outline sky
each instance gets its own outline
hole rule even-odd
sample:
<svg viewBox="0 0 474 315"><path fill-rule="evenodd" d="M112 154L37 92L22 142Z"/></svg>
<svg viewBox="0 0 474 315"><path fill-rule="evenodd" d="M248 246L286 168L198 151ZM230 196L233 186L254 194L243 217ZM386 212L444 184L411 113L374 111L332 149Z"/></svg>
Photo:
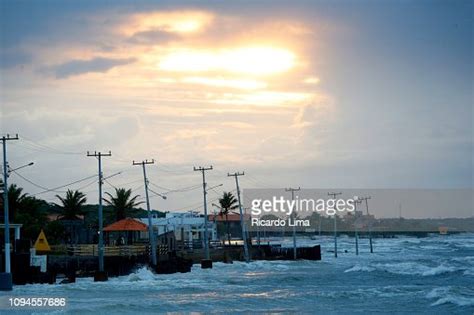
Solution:
<svg viewBox="0 0 474 315"><path fill-rule="evenodd" d="M19 134L20 141L8 141L8 158L12 169L34 160L35 164L11 174L10 181L24 187L26 192L53 202L68 188L85 190L90 203L97 202L97 169L97 159L85 156L87 151L112 152L112 157L103 157L104 189L111 193L115 187L132 188L135 194L144 195L142 170L131 161L156 160L148 168L153 208L167 211L202 210L202 173L192 171L194 166L213 166L214 170L206 172L210 207L224 191L235 191L235 182L228 172L246 172L239 179L242 188L391 188L452 189L473 187L473 69L472 26L473 6L471 1L344 1L159 1L0 1L0 133ZM446 209L446 216L473 216L472 208L453 213ZM392 216L382 208L374 210L377 216ZM419 216L444 216L427 210ZM155 193L167 193L167 200L156 197ZM89 177L75 185L55 188Z"/></svg>

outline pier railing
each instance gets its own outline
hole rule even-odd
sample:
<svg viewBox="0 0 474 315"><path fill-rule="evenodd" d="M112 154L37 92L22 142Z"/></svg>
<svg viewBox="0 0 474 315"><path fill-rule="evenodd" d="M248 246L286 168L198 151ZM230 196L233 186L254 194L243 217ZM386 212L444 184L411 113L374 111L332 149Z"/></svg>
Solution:
<svg viewBox="0 0 474 315"><path fill-rule="evenodd" d="M125 245L121 246L104 246L104 256L133 256L148 255L148 245ZM68 255L79 256L98 256L98 246L95 244L79 244L77 245L72 245L67 247L67 251Z"/></svg>
<svg viewBox="0 0 474 315"><path fill-rule="evenodd" d="M187 250L189 251L195 249L200 249L204 248L202 240L196 240L190 241L187 240L183 241L176 241L176 249L179 250ZM222 242L218 240L210 240L209 243L209 247L212 248L219 248L223 246Z"/></svg>

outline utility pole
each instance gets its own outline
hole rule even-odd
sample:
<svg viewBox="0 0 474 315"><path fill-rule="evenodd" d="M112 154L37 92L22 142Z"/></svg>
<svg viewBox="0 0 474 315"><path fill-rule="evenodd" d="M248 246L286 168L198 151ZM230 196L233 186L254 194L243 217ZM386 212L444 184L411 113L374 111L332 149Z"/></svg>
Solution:
<svg viewBox="0 0 474 315"><path fill-rule="evenodd" d="M103 178L102 167L102 157L110 157L112 152L105 153L93 151L95 152L90 154L88 150L87 155L89 157L96 157L98 161L99 183L99 207L98 211L99 229L99 241L98 245L99 263L99 272L101 273L96 275L98 276L94 278L94 281L107 281L107 276L104 272L104 259L103 236L103 216L102 193Z"/></svg>
<svg viewBox="0 0 474 315"><path fill-rule="evenodd" d="M6 142L12 140L19 140L17 133L14 138L7 134L8 135L1 137L3 149L3 186L4 184L3 192L4 196L3 200L4 206L4 238L5 244L4 248L5 254L5 272L2 274L0 274L0 290L5 291L12 291L12 278L11 269L10 250L11 246L10 241L9 213L8 194L8 167L6 147Z"/></svg>
<svg viewBox="0 0 474 315"><path fill-rule="evenodd" d="M295 222L293 222L293 257L295 261L297 259L296 246L296 229ZM296 191L300 191L302 189L300 187L296 188L288 188L284 191L291 192L292 200L293 202L294 200L294 194ZM295 218L295 212L293 212L293 218Z"/></svg>
<svg viewBox="0 0 474 315"><path fill-rule="evenodd" d="M208 224L207 205L207 201L206 194L207 196L206 186L205 175L205 171L212 170L213 168L212 166L208 167L203 167L199 166L201 167L193 167L194 171L198 171L202 172L203 190L204 213L205 231L204 229L205 249L205 254L206 260L210 260L209 249L208 228ZM212 263L211 266L212 268Z"/></svg>
<svg viewBox="0 0 474 315"><path fill-rule="evenodd" d="M358 236L357 217L357 206L358 202L360 205L361 201L362 200L357 199L355 200L354 201L354 223L355 237L356 255L359 255Z"/></svg>
<svg viewBox="0 0 474 315"><path fill-rule="evenodd" d="M372 223L369 216L368 200L371 199L371 196L367 196L359 199L364 200L365 200L367 215L369 222L368 226L369 232L369 239L370 249L370 253L373 253L373 249L372 234Z"/></svg>
<svg viewBox="0 0 474 315"><path fill-rule="evenodd" d="M321 230L322 220L322 216L320 213L319 218L319 225L318 234L320 238L321 236Z"/></svg>
<svg viewBox="0 0 474 315"><path fill-rule="evenodd" d="M238 179L238 176L242 176L245 175L244 172L240 173L236 172L232 174L228 173L228 177L232 177L231 176L235 177L235 180L237 192L239 206L240 218L240 222L241 226L243 243L244 247L244 256L247 263L250 261L249 251L248 248L246 231L244 223L243 213L241 201L240 191Z"/></svg>
<svg viewBox="0 0 474 315"><path fill-rule="evenodd" d="M337 213L335 213L334 216L334 250L335 258L337 258ZM329 195L327 196L332 196L334 201L336 200L336 196L343 194L340 192L331 192L327 194Z"/></svg>
<svg viewBox="0 0 474 315"><path fill-rule="evenodd" d="M148 221L149 239L151 250L151 261L154 267L155 266L157 265L156 244L153 229L150 204L148 189L148 181L146 173L146 165L150 164L154 164L154 160L152 159L151 161L145 160L141 162L137 162L133 161L132 165L136 166L137 165L141 165L143 170L143 175L144 179L145 189L146 202L148 214Z"/></svg>

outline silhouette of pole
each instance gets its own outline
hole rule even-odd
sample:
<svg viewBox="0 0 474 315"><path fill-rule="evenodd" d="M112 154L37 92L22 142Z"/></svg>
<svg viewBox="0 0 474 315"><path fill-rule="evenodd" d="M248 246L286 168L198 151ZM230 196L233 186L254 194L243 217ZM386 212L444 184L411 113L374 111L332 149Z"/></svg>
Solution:
<svg viewBox="0 0 474 315"><path fill-rule="evenodd" d="M150 164L154 164L154 160L148 161L149 160L145 160L141 162L137 162L133 161L131 165L141 165L143 170L143 174L145 187L145 191L146 201L148 216L148 223L149 239L151 250L151 261L154 266L158 265L157 264L156 245L152 222L150 202L149 200L148 185L148 181L146 173L146 165Z"/></svg>
<svg viewBox="0 0 474 315"><path fill-rule="evenodd" d="M334 250L335 258L337 258L337 214L334 214ZM333 192L328 193L328 196L332 196L335 201L337 195L341 195L343 193L339 192L337 193Z"/></svg>
<svg viewBox="0 0 474 315"><path fill-rule="evenodd" d="M102 157L108 157L112 155L110 151L107 153L95 152L92 154L87 151L87 157L96 157L98 160L99 184L99 207L98 211L99 235L98 251L99 257L99 271L102 272L104 271L104 259L103 236L103 214L102 191L103 180L102 165Z"/></svg>
<svg viewBox="0 0 474 315"><path fill-rule="evenodd" d="M354 225L355 235L355 239L356 255L359 255L358 236L358 232L357 223L357 204L362 202L359 200L354 200Z"/></svg>
<svg viewBox="0 0 474 315"><path fill-rule="evenodd" d="M193 167L194 171L198 171L202 172L203 190L204 213L205 228L204 232L205 244L205 254L206 260L210 260L209 249L208 228L208 224L207 205L207 201L206 194L207 196L206 186L205 175L205 171L214 169L211 165L210 167L197 167L199 168Z"/></svg>
<svg viewBox="0 0 474 315"><path fill-rule="evenodd" d="M360 198L361 200L365 200L367 214L369 222L368 226L369 232L369 239L370 249L370 253L373 253L373 249L372 234L372 223L370 219L369 214L368 200L371 199L371 196L366 196L368 197Z"/></svg>
<svg viewBox="0 0 474 315"><path fill-rule="evenodd" d="M292 231L293 237L293 257L295 261L297 259L296 240L296 229L295 222L293 222L293 227ZM300 191L302 189L300 187L296 188L288 188L284 191L291 192L292 200L293 202L294 200L294 194L296 191ZM293 212L293 218L295 218L295 212Z"/></svg>
<svg viewBox="0 0 474 315"><path fill-rule="evenodd" d="M244 172L240 173L236 172L232 174L228 173L228 177L235 177L235 180L237 192L239 206L240 218L240 222L241 226L243 243L244 247L244 253L245 261L248 263L250 260L249 250L248 248L246 231L243 216L243 212L242 208L240 191L238 179L238 176L245 176Z"/></svg>
<svg viewBox="0 0 474 315"><path fill-rule="evenodd" d="M9 213L8 190L8 169L7 154L6 149L7 147L6 142L12 140L18 140L18 134L14 137L10 137L10 135L2 136L3 158L3 182L4 188L3 187L4 220L4 239L5 245L4 249L5 253L5 275L8 279L5 284L3 282L1 286L3 290L8 291L12 290L11 262L10 251L11 246L10 239Z"/></svg>

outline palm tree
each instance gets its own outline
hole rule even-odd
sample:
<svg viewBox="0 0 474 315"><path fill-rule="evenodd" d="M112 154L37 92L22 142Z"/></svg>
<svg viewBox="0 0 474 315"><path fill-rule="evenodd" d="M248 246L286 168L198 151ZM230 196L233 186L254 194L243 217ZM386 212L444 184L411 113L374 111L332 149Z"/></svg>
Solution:
<svg viewBox="0 0 474 315"><path fill-rule="evenodd" d="M55 196L61 201L61 205L57 205L61 208L61 213L59 218L63 220L80 220L79 216L85 214L82 210L82 206L86 203L87 199L84 193L77 190L76 191L68 190L64 198L58 195Z"/></svg>
<svg viewBox="0 0 474 315"><path fill-rule="evenodd" d="M136 200L140 195L131 196L133 190L122 188L115 188L115 196L107 192L106 191L106 195L110 198L108 199L103 198L106 203L114 208L115 212L116 222L134 214L134 208L143 203L144 202L137 202Z"/></svg>
<svg viewBox="0 0 474 315"><path fill-rule="evenodd" d="M25 193L23 193L23 188L19 187L15 184L11 184L8 188L8 193L9 215L9 221L11 222L15 222L16 216L20 208L22 203L24 200L28 195ZM1 212L3 217L3 199L4 197L3 192L0 197ZM2 187L2 191L3 189L3 181L1 181L0 184Z"/></svg>
<svg viewBox="0 0 474 315"><path fill-rule="evenodd" d="M238 208L237 201L234 195L230 192L223 192L223 197L219 199L219 203L221 207L220 216L225 215L226 227L229 246L231 241L230 238L229 226L228 217L229 211Z"/></svg>
<svg viewBox="0 0 474 315"><path fill-rule="evenodd" d="M58 218L64 226L65 226L69 236L69 241L77 244L79 240L78 238L77 227L80 223L81 218L79 216L84 214L82 207L87 201L85 194L77 190L75 191L68 189L64 198L58 195L55 196L61 201L61 205L59 205L61 212Z"/></svg>

